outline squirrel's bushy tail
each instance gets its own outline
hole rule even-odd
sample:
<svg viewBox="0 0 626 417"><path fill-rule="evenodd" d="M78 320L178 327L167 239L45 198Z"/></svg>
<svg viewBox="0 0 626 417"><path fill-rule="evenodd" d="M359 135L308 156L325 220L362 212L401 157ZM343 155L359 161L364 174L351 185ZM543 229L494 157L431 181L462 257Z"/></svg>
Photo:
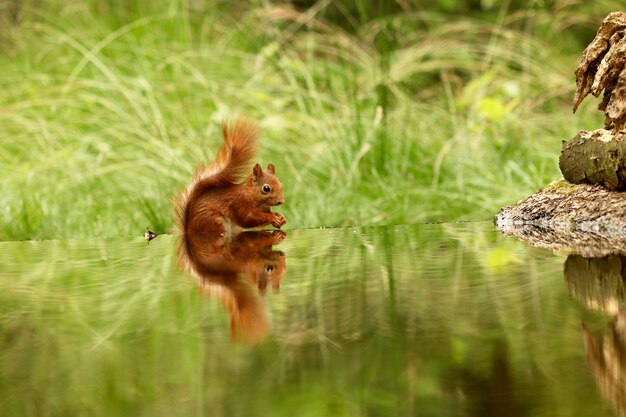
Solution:
<svg viewBox="0 0 626 417"><path fill-rule="evenodd" d="M251 120L240 118L233 121L222 123L223 143L214 161L205 166L198 167L193 176L193 180L179 196L176 203L177 221L177 231L184 234L188 220L189 209L193 202L204 190L216 189L241 182L251 170L252 164L257 154L260 132L258 125Z"/></svg>
<svg viewBox="0 0 626 417"><path fill-rule="evenodd" d="M247 119L240 118L229 123L225 122L222 123L222 130L224 142L217 155L215 160L205 167L199 167L194 174L194 178L193 183L206 182L205 186L215 185L215 186L232 184L237 183L244 179L252 168L252 164L257 154L260 131L258 125L254 122Z"/></svg>

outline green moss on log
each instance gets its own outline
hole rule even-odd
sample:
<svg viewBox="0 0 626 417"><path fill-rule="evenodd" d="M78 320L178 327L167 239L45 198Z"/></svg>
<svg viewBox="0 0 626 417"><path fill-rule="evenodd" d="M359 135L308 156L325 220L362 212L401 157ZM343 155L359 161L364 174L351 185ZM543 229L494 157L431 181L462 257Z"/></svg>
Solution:
<svg viewBox="0 0 626 417"><path fill-rule="evenodd" d="M593 131L582 131L572 139L564 142L559 162L559 166L565 179L571 183L578 184L584 183L601 185L612 190L626 190L626 141L622 133L615 135L609 131L601 129Z"/></svg>

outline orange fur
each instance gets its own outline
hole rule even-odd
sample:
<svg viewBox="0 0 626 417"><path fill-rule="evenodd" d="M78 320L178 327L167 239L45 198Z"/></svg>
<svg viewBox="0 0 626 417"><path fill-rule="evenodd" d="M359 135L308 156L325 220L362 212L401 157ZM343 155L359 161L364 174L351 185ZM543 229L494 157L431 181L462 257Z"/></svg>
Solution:
<svg viewBox="0 0 626 417"><path fill-rule="evenodd" d="M197 169L191 182L179 196L177 202L177 227L180 234L216 232L223 234L237 228L245 229L271 224L279 229L285 222L284 217L280 214L271 212L271 207L282 204L283 200L282 184L274 174L274 167L271 163L264 172L257 163L249 176L245 178L257 153L260 133L257 124L245 119L238 119L229 124L223 122L222 129L224 142L214 161Z"/></svg>
<svg viewBox="0 0 626 417"><path fill-rule="evenodd" d="M270 327L270 319L268 310L262 298L269 283L277 293L286 269L285 254L271 247L283 241L286 235L281 230L269 231L264 230L243 232L228 238L207 234L182 234L178 254L178 260L181 267L197 278L197 286L203 294L219 299L231 316L231 336L233 340L255 342L266 337Z"/></svg>

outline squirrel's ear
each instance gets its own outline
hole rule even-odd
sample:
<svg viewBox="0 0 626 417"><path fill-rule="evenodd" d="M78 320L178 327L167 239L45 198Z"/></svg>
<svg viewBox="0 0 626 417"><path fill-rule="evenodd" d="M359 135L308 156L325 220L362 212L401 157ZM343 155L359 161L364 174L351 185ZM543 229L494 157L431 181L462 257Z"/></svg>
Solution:
<svg viewBox="0 0 626 417"><path fill-rule="evenodd" d="M274 165L270 163L267 167L267 171L271 173L271 174L275 174L275 169Z"/></svg>
<svg viewBox="0 0 626 417"><path fill-rule="evenodd" d="M257 165L256 163L253 169L253 172L254 176L258 177L262 176L262 170L261 166L257 163Z"/></svg>

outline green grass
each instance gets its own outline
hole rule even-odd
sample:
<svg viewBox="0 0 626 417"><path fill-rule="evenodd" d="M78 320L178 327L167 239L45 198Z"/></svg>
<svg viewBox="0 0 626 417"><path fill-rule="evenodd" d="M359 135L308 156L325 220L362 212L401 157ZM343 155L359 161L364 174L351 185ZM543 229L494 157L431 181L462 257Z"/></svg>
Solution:
<svg viewBox="0 0 626 417"><path fill-rule="evenodd" d="M261 163L273 162L285 187L286 203L282 210L291 228L357 224L384 224L429 221L490 219L501 206L514 202L559 176L557 162L561 141L574 136L579 129L600 127L602 118L589 100L574 118L571 114L575 67L603 17L620 6L618 1L594 2L593 6L559 3L541 8L495 9L470 17L419 8L367 17L365 2L356 1L361 14L336 20L324 15L332 2L320 2L303 12L268 1L251 2L236 12L225 2L196 3L174 0L157 2L88 0L70 3L51 1L17 7L17 21L4 25L0 49L0 226L1 240L138 235L148 226L160 232L172 228L172 199L190 178L193 168L213 156L220 143L219 121L241 114L258 120L263 128ZM0 12L0 23L8 14Z"/></svg>

